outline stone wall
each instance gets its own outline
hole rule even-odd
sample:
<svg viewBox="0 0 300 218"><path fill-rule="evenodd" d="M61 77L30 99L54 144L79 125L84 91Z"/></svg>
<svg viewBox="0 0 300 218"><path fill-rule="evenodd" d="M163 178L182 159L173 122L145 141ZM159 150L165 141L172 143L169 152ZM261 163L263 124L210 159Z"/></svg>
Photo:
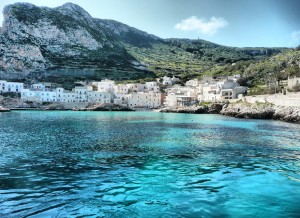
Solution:
<svg viewBox="0 0 300 218"><path fill-rule="evenodd" d="M281 94L267 95L248 96L245 97L241 100L251 103L258 103L256 102L265 103L271 103L277 106L296 107L300 107L300 92L296 93L289 93L286 95ZM234 100L230 100L230 102L234 102L239 101L236 99L232 99Z"/></svg>

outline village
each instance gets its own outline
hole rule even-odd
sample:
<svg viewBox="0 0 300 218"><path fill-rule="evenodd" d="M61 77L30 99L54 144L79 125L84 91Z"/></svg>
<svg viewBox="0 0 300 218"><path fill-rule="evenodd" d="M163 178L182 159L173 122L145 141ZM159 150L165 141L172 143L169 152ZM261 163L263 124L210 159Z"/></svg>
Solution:
<svg viewBox="0 0 300 218"><path fill-rule="evenodd" d="M20 97L17 102L19 107L25 106L29 102L44 104L47 103L57 103L71 107L76 107L81 105L102 104L114 104L123 106L134 109L141 108L147 109L187 107L188 106L197 105L202 102L222 102L237 99L241 99L248 94L248 88L244 86L240 86L238 82L240 75L233 75L235 76L219 77L215 78L211 77L204 77L200 80L196 79L190 80L183 85L180 84L180 79L175 77L169 77L165 76L150 82L140 83L116 84L115 81L106 79L99 81L85 82L79 81L75 87L71 90L66 90L57 84L51 83L37 83L28 85L18 82L8 82L0 79L0 93L19 93ZM300 83L300 78L293 78L288 81L288 86L294 86ZM4 98L0 94L0 102Z"/></svg>

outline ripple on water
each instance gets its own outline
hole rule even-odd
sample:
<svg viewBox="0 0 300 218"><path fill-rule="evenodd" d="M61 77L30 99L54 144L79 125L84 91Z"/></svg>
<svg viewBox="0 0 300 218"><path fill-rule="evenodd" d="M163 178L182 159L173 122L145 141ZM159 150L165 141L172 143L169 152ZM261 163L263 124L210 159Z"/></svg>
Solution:
<svg viewBox="0 0 300 218"><path fill-rule="evenodd" d="M33 112L24 111L1 115L0 133L0 217L215 217L230 217L251 216L296 217L300 216L298 204L300 200L299 126L280 122L256 120L241 120L215 115L169 114L135 112L123 113L108 112L104 113L44 112Z"/></svg>

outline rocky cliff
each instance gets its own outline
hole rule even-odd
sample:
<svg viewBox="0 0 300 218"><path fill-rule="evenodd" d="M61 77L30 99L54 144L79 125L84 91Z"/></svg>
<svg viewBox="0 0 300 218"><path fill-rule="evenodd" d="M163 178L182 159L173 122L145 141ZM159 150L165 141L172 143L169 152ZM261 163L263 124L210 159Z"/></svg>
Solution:
<svg viewBox="0 0 300 218"><path fill-rule="evenodd" d="M119 38L120 37L126 38L128 34L144 37L148 34L122 24L93 18L85 11L80 7L71 3L67 3L62 6L55 8L38 7L34 5L26 3L16 3L18 4L9 5L4 8L4 21L1 29L0 42L0 71L12 74L20 72L26 74L30 72L47 70L52 69L90 69L94 70L109 69L127 71L139 71L137 66L142 65L126 51ZM159 39L154 37L148 37L154 40ZM145 66L142 70L146 70Z"/></svg>

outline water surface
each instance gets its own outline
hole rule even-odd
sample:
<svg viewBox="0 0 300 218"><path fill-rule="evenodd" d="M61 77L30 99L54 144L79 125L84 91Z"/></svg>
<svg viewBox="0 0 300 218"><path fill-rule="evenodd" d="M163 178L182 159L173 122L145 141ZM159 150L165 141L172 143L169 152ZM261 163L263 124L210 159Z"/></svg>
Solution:
<svg viewBox="0 0 300 218"><path fill-rule="evenodd" d="M236 119L217 115L167 114L151 112L67 112L21 111L0 114L0 217L175 217L300 217L300 125L273 121Z"/></svg>

